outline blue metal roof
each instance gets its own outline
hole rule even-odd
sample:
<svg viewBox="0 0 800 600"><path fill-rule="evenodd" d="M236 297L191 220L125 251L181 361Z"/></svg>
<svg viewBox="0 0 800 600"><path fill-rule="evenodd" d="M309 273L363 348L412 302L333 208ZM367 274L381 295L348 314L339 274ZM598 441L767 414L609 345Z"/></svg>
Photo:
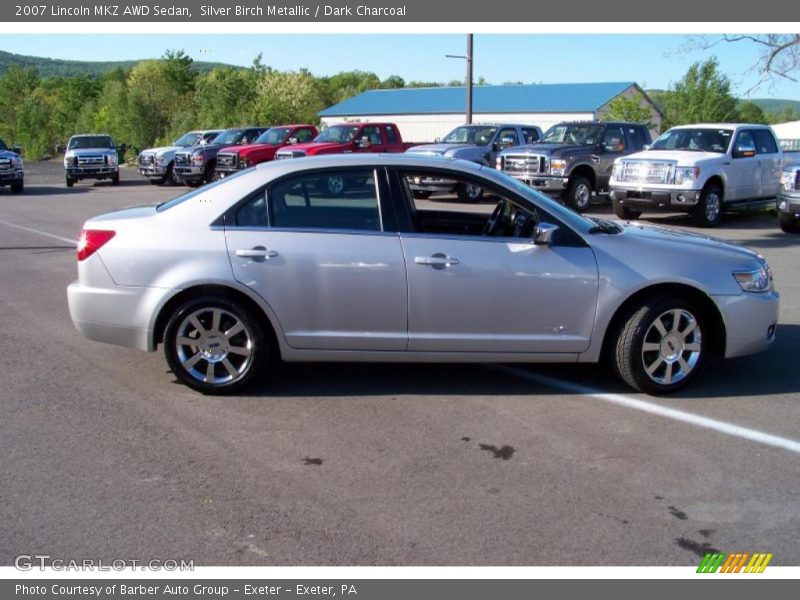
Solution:
<svg viewBox="0 0 800 600"><path fill-rule="evenodd" d="M477 113L556 112L594 112L636 83L632 82L615 82L609 83L543 84L517 85L477 86L473 87L473 111ZM321 111L318 116L324 117L362 115L465 113L467 90L463 87L409 88L367 91Z"/></svg>

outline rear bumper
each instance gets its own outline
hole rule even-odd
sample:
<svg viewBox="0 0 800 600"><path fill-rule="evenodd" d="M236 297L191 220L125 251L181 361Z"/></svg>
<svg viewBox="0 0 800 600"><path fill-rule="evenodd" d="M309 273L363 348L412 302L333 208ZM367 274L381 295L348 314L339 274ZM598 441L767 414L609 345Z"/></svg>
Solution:
<svg viewBox="0 0 800 600"><path fill-rule="evenodd" d="M775 291L764 293L744 293L734 296L715 296L711 297L719 309L725 323L726 335L725 358L739 357L764 351L774 342L778 320L779 304L779 294Z"/></svg>
<svg viewBox="0 0 800 600"><path fill-rule="evenodd" d="M689 189L638 188L631 188L615 186L610 193L611 199L616 201L625 206L638 210L659 210L674 211L689 210L699 202L701 191Z"/></svg>
<svg viewBox="0 0 800 600"><path fill-rule="evenodd" d="M85 337L90 340L148 351L155 350L153 332L150 325L152 316L168 290L159 288L124 286L92 287L75 281L67 287L67 296L70 315L76 329Z"/></svg>

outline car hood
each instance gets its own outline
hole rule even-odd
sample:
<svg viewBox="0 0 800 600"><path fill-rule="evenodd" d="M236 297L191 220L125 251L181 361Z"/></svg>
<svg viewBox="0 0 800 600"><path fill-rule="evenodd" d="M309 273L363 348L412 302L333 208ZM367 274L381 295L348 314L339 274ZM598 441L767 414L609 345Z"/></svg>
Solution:
<svg viewBox="0 0 800 600"><path fill-rule="evenodd" d="M142 151L142 153L150 153L160 155L165 153L174 152L187 148L183 146L168 146L164 147L150 148Z"/></svg>
<svg viewBox="0 0 800 600"><path fill-rule="evenodd" d="M433 155L443 155L449 152L467 149L473 149L479 147L472 144L455 144L440 143L436 144L427 144L411 147L406 153Z"/></svg>
<svg viewBox="0 0 800 600"><path fill-rule="evenodd" d="M545 155L558 154L566 152L570 153L589 152L595 151L596 147L592 145L566 144L553 143L537 143L506 149L500 155L513 154L528 154Z"/></svg>
<svg viewBox="0 0 800 600"><path fill-rule="evenodd" d="M721 153L689 151L674 151L648 150L646 151L638 152L624 157L623 160L643 160L666 161L673 161L683 165L693 165L702 162L724 159L726 155Z"/></svg>
<svg viewBox="0 0 800 600"><path fill-rule="evenodd" d="M73 155L90 154L105 153L111 154L112 153L116 153L116 149L106 148L82 148L78 149L71 149L66 152Z"/></svg>
<svg viewBox="0 0 800 600"><path fill-rule="evenodd" d="M0 150L0 158L15 158L19 156L19 155L11 151L7 150Z"/></svg>
<svg viewBox="0 0 800 600"><path fill-rule="evenodd" d="M293 151L307 152L310 150L317 152L324 150L329 150L350 147L351 143L316 142L308 142L303 144L297 144L285 147L287 149Z"/></svg>
<svg viewBox="0 0 800 600"><path fill-rule="evenodd" d="M220 153L237 153L241 155L254 151L277 148L281 147L283 144L248 144L246 145L231 146L223 147L220 151Z"/></svg>
<svg viewBox="0 0 800 600"><path fill-rule="evenodd" d="M714 255L745 266L750 266L756 261L760 260L758 253L748 248L700 233L684 231L676 228L630 222L622 224L624 235L644 244L655 246L661 246L668 250L674 247L675 259L690 261L701 256L709 256Z"/></svg>

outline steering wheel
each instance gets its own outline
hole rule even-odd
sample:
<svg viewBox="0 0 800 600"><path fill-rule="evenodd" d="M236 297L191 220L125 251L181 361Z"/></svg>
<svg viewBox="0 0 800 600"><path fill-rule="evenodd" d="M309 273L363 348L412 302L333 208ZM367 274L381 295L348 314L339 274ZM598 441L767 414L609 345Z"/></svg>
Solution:
<svg viewBox="0 0 800 600"><path fill-rule="evenodd" d="M488 220L485 224L483 230L482 235L487 236L493 235L498 225L502 219L502 216L505 208L506 202L505 200L501 200L497 204Z"/></svg>

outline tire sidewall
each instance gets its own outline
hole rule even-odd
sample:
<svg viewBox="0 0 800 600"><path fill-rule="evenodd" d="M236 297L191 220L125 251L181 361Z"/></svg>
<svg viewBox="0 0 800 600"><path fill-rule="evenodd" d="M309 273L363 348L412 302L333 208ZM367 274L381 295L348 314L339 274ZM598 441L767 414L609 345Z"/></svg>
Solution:
<svg viewBox="0 0 800 600"><path fill-rule="evenodd" d="M591 204L592 194L593 191L591 183L587 178L581 176L577 176L571 180L568 187L567 202L570 208L578 212L583 212L587 210ZM577 197L578 188L585 186L588 190L588 194L585 203L581 204Z"/></svg>
<svg viewBox="0 0 800 600"><path fill-rule="evenodd" d="M711 228L716 226L721 222L724 211L724 197L722 188L714 183L705 187L701 193L700 199L692 214L694 220L699 226ZM716 192L720 203L719 211L715 220L709 220L706 215L706 205L707 199L712 192Z"/></svg>
<svg viewBox="0 0 800 600"><path fill-rule="evenodd" d="M171 314L164 331L164 353L170 369L181 382L202 393L211 395L232 393L250 384L262 374L264 367L273 354L269 342L264 326L251 311L235 301L224 297L211 295L193 299L179 305ZM223 384L211 384L197 380L183 368L177 355L175 344L179 325L186 315L201 308L220 308L236 316L248 330L251 335L253 350L249 365L243 374L231 381Z"/></svg>

